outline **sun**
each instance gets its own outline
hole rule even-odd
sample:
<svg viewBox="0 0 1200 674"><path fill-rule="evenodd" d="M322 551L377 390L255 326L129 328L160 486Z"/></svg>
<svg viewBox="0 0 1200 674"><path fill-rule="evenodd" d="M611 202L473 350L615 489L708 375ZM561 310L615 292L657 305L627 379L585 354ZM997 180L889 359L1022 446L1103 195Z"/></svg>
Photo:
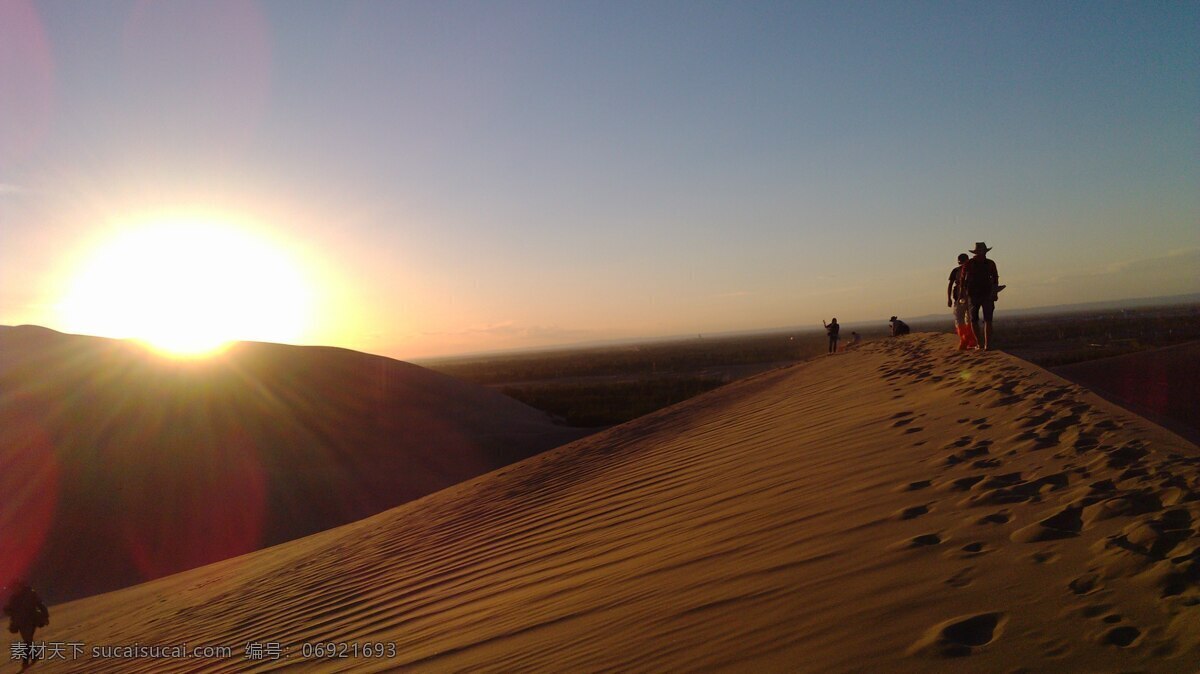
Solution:
<svg viewBox="0 0 1200 674"><path fill-rule="evenodd" d="M141 340L160 352L179 357L196 357L213 354L234 340L294 342L302 339L309 327L312 292L299 264L284 246L252 233L248 228L208 218L169 218L129 227L91 250L74 273L57 311L64 326L71 332Z"/></svg>

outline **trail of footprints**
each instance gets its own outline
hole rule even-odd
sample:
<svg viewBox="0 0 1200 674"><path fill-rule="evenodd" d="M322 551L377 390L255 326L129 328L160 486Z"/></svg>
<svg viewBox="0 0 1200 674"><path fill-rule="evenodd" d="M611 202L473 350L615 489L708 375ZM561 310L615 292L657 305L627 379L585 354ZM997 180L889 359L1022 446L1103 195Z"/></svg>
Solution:
<svg viewBox="0 0 1200 674"><path fill-rule="evenodd" d="M1105 442L1124 425L1100 414L1075 397L1082 391L1076 386L1028 381L1022 369L1008 362L974 363L972 378L951 375L977 354L965 353L941 359L948 364L939 372L924 345L897 341L887 346L899 362L883 366L879 372L891 383L926 380L951 388L976 410L1023 404L1029 408L1016 422L1020 432L1000 442L979 435L992 428L988 416L970 412L957 419L964 433L941 447L946 453L932 465L936 477L898 486L898 490L921 495L921 501L896 513L897 519L912 520L929 514L943 498L959 507L988 509L970 522L970 527L1012 527L1007 539L1016 545L1066 541L1107 520L1126 519L1128 524L1090 549L1093 555L1086 568L1063 588L1065 598L1085 601L1074 609L1075 616L1096 623L1095 641L1116 648L1137 648L1144 642L1147 630L1128 623L1112 604L1094 600L1107 594L1104 578L1116 583L1145 572L1159 592L1159 601L1173 622L1200 619L1200 567L1200 459L1153 451L1143 439ZM967 655L997 638L1006 617L1000 612L962 617L936 626L909 650L951 656ZM935 530L912 538L904 547L933 549L952 543L953 534ZM1034 470L1004 471L1005 458L1046 451L1045 461ZM946 555L969 560L993 551L984 541L949 546ZM906 410L891 417L891 426L905 434L921 432L917 415ZM1018 527L1011 507L1046 503L1045 511L1031 523ZM1059 657L1071 651L1071 644L1051 637L1040 642L1045 657ZM952 589L972 584L976 567L966 566L944 581ZM1061 556L1051 547L1036 550L1026 557L1033 564L1051 564ZM1164 637L1154 647L1154 655L1170 656L1179 646ZM1153 628L1160 637L1165 630Z"/></svg>

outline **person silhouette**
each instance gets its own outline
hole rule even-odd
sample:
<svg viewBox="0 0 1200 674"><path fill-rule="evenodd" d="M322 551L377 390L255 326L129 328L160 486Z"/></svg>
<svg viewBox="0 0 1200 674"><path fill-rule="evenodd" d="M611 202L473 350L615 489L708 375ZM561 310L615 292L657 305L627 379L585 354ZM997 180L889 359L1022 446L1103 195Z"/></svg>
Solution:
<svg viewBox="0 0 1200 674"><path fill-rule="evenodd" d="M968 318L968 298L962 281L965 274L965 268L970 256L964 253L957 256L958 265L950 272L947 290L947 306L953 308L956 333L959 338L958 350L972 349L978 346L972 323Z"/></svg>
<svg viewBox="0 0 1200 674"><path fill-rule="evenodd" d="M25 646L23 650L23 660L26 667L30 666L35 659L33 638L36 628L48 626L49 622L48 610L36 592L29 584L19 579L12 581L12 592L3 610L10 618L9 633L19 633Z"/></svg>
<svg viewBox="0 0 1200 674"><path fill-rule="evenodd" d="M832 354L836 352L839 336L840 327L837 321L836 317L832 318L830 323L826 324L823 319L823 324L827 331L829 339L828 353Z"/></svg>
<svg viewBox="0 0 1200 674"><path fill-rule="evenodd" d="M981 309L983 316L983 328L981 346L983 350L990 350L991 346L993 314L998 292L1003 288L998 282L999 278L996 263L985 255L991 250L984 242L977 242L974 249L969 251L973 256L965 265L961 283L969 299L970 315L976 337L980 337L979 323Z"/></svg>

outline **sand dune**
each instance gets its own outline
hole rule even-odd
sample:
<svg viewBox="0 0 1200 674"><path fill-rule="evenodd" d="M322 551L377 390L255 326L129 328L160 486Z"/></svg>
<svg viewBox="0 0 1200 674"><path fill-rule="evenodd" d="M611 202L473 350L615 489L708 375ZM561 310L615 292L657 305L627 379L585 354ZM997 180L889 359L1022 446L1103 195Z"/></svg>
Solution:
<svg viewBox="0 0 1200 674"><path fill-rule="evenodd" d="M126 586L354 521L579 437L580 431L558 427L544 414L493 391L402 362L340 349L243 343L211 361L168 361L127 342L61 334L40 327L0 328L0 564L0 580L28 574L49 599L68 599Z"/></svg>
<svg viewBox="0 0 1200 674"><path fill-rule="evenodd" d="M1200 342L1192 342L1179 345L1079 363L1054 368L1053 373L1085 386L1110 400L1168 428L1194 443L1200 442L1200 360Z"/></svg>
<svg viewBox="0 0 1200 674"><path fill-rule="evenodd" d="M1200 516L1200 449L1078 387L1003 353L958 353L948 335L914 335L754 377L350 525L137 587L52 607L53 623L39 639L96 645L228 645L234 657L208 660L59 660L40 663L38 671L259 671L285 667L326 671L567 671L735 669L745 671L1194 671L1200 651L1200 554L1195 526ZM305 657L306 642L395 643L394 657L345 659ZM246 643L281 644L285 659L243 660Z"/></svg>

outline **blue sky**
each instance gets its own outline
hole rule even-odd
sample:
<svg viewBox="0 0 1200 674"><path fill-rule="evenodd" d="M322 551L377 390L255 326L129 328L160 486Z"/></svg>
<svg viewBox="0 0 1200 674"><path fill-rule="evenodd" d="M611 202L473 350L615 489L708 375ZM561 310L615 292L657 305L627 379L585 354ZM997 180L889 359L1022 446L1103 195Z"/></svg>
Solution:
<svg viewBox="0 0 1200 674"><path fill-rule="evenodd" d="M952 3L272 2L250 3L7 2L0 13L0 77L0 223L0 321L71 329L53 310L75 263L107 233L150 212L196 209L233 215L302 250L320 286L311 332L293 341L332 344L401 357L611 338L809 325L834 315L845 323L944 310L944 281L957 253L985 239L1007 285L1003 308L1200 291L1200 6L1196 3Z"/></svg>

